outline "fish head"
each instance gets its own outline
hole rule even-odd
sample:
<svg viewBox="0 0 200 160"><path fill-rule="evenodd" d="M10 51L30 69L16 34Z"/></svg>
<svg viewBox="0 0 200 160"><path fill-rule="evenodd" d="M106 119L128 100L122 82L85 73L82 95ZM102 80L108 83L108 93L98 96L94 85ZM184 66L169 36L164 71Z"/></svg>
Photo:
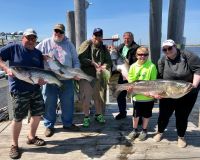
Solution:
<svg viewBox="0 0 200 160"><path fill-rule="evenodd" d="M168 86L166 92L166 94L171 98L175 98L173 99L179 98L185 95L191 91L193 87L192 83L186 82L174 82L174 83Z"/></svg>

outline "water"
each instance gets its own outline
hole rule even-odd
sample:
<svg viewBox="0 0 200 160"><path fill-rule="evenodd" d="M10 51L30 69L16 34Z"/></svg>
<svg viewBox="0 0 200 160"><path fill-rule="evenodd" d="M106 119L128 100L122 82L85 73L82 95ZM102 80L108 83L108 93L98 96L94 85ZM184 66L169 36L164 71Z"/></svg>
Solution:
<svg viewBox="0 0 200 160"><path fill-rule="evenodd" d="M193 47L186 47L187 50L192 52L200 57L200 46L196 47L192 46Z"/></svg>

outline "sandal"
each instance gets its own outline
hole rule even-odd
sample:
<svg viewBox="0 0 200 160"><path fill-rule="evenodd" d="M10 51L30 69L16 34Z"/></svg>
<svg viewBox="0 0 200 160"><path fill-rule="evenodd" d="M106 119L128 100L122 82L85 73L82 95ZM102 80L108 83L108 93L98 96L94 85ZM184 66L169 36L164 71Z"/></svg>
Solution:
<svg viewBox="0 0 200 160"><path fill-rule="evenodd" d="M28 138L27 143L28 144L30 145L33 144L37 146L42 146L46 145L45 141L44 140L39 138L38 138L36 135L34 139L30 139L27 137Z"/></svg>
<svg viewBox="0 0 200 160"><path fill-rule="evenodd" d="M9 155L11 159L19 159L21 157L21 153L18 147L19 146L16 146L12 145L10 150Z"/></svg>

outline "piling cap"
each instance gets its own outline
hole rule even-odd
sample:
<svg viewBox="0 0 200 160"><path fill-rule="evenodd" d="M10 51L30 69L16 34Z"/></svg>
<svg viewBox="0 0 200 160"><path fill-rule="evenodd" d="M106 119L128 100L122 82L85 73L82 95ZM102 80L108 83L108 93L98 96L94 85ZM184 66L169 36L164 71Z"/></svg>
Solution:
<svg viewBox="0 0 200 160"><path fill-rule="evenodd" d="M93 32L93 35L102 37L103 35L103 30L100 28L95 28Z"/></svg>
<svg viewBox="0 0 200 160"><path fill-rule="evenodd" d="M37 37L37 35L36 31L31 28L26 29L23 33L24 37L25 36L33 35Z"/></svg>
<svg viewBox="0 0 200 160"><path fill-rule="evenodd" d="M54 30L57 29L63 32L65 32L65 26L62 24L57 24L54 26Z"/></svg>
<svg viewBox="0 0 200 160"><path fill-rule="evenodd" d="M167 46L175 46L176 44L173 40L169 39L167 40L162 43L162 47Z"/></svg>

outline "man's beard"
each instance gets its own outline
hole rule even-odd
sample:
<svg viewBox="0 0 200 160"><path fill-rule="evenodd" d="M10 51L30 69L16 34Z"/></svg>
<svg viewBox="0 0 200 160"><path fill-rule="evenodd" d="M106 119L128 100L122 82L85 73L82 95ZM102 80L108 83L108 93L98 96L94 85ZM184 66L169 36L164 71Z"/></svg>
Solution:
<svg viewBox="0 0 200 160"><path fill-rule="evenodd" d="M63 38L61 38L53 37L54 41L57 42L62 42L63 40Z"/></svg>

